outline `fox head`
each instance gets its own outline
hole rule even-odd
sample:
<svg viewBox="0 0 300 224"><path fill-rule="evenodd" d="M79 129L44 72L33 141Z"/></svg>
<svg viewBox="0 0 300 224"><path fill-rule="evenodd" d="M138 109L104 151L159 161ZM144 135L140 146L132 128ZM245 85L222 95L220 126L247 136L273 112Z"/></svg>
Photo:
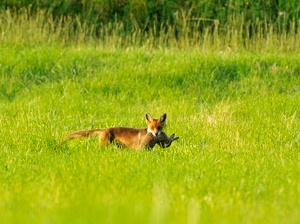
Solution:
<svg viewBox="0 0 300 224"><path fill-rule="evenodd" d="M151 117L151 115L147 113L146 116L147 127L147 131L151 133L155 136L159 136L161 133L166 120L166 114L163 114L159 119L155 119Z"/></svg>

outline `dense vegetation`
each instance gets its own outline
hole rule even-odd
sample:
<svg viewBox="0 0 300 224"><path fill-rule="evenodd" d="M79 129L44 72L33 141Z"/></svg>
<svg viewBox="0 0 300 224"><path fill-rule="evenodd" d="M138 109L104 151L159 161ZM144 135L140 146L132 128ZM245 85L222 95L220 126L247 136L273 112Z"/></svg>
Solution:
<svg viewBox="0 0 300 224"><path fill-rule="evenodd" d="M243 0L234 1L228 0L175 0L170 1L160 0L97 0L93 1L79 0L65 0L61 1L51 0L42 1L36 0L5 0L0 3L0 9L2 12L6 10L13 10L17 12L30 8L30 16L36 14L38 10L43 10L52 15L56 21L64 17L71 17L76 18L85 23L90 27L94 27L96 34L105 24L123 21L125 29L128 33L138 29L145 33L152 29L160 30L163 26L166 30L171 27L179 34L187 31L182 29L187 26L198 32L203 32L207 29L212 31L216 29L220 32L224 32L228 26L234 26L237 28L242 25L244 30L244 35L256 35L262 28L267 32L268 28L280 33L285 33L294 32L298 29L300 8L297 0L282 1L278 0L251 1Z"/></svg>

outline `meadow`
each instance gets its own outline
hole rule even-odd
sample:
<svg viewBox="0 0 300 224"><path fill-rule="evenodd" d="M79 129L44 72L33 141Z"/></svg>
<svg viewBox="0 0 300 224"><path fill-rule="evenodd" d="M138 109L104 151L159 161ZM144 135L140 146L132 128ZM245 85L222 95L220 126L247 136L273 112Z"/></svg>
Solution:
<svg viewBox="0 0 300 224"><path fill-rule="evenodd" d="M276 37L251 43L251 49L244 48L237 42L233 45L225 41L207 45L205 41L193 46L172 44L153 46L146 41L141 45L132 43L132 39L123 47L118 37L107 38L107 42L87 41L65 41L54 35L50 37L29 22L22 30L17 23L10 30L2 31L0 50L0 137L0 223L255 223L298 223L300 219L299 125L300 115L300 59L295 42L280 42ZM112 147L104 148L99 147L95 138L85 141L75 140L58 148L57 143L67 134L75 130L116 126L145 127L145 112L157 117L167 112L167 125L164 130L168 135L175 133L181 138L166 149L156 147L151 151L134 151Z"/></svg>

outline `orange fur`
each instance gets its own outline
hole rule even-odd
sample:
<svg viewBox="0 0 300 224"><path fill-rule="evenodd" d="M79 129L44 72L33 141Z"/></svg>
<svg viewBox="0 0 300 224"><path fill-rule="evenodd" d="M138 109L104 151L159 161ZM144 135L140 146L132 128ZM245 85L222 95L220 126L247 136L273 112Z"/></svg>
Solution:
<svg viewBox="0 0 300 224"><path fill-rule="evenodd" d="M174 134L169 137L162 131L166 120L166 114L162 115L159 119L152 118L150 114L146 114L146 118L147 128L140 128L140 129L128 127L114 127L103 129L83 130L72 133L65 138L62 143L72 139L79 138L94 137L98 137L100 145L106 146L110 143L114 143L118 145L118 146L131 148L137 150L145 148L153 148L155 144L157 144L162 147L169 147L174 140L178 139Z"/></svg>

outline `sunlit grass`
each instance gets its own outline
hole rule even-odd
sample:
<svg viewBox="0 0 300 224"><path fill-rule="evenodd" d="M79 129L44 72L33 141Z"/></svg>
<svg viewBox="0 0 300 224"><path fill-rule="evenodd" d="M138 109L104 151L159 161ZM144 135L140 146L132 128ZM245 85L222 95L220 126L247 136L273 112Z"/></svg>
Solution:
<svg viewBox="0 0 300 224"><path fill-rule="evenodd" d="M1 54L10 56L1 59L1 154L1 213L3 222L17 222L21 220L39 222L95 221L110 222L141 222L162 223L211 222L262 223L266 221L296 223L299 219L299 171L298 167L299 147L299 83L298 56L274 55L258 56L250 53L243 55L233 53L219 54L200 54L195 51L189 52L178 50L163 51L131 50L105 51L94 48L82 49L70 47L60 51L53 47L10 49L4 47ZM179 134L180 140L167 149L156 148L151 152L133 152L128 150L100 149L95 141L74 141L59 149L56 144L63 136L78 129L115 126L120 125L138 127L143 127L145 111L158 118L164 112L168 113L166 132Z"/></svg>

